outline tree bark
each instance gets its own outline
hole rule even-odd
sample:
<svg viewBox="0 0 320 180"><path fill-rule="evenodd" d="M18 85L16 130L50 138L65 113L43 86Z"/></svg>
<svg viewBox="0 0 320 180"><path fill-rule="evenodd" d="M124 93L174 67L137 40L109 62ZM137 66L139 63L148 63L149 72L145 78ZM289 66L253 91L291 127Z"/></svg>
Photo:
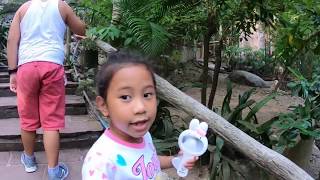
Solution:
<svg viewBox="0 0 320 180"><path fill-rule="evenodd" d="M111 24L115 25L116 26L118 25L121 19L121 15L119 3L119 0L114 0L111 2L113 2L112 17Z"/></svg>
<svg viewBox="0 0 320 180"><path fill-rule="evenodd" d="M286 79L285 78L287 75L289 71L287 67L285 65L284 68L284 72L281 74L278 84L277 83L274 89L275 92L281 87L284 82L282 82Z"/></svg>
<svg viewBox="0 0 320 180"><path fill-rule="evenodd" d="M104 51L108 53L111 53L116 51L118 50L110 45L111 44L106 43L103 41L96 39L98 40L95 40L97 46L103 50Z"/></svg>
<svg viewBox="0 0 320 180"><path fill-rule="evenodd" d="M69 27L67 28L66 37L66 43L65 47L66 45L65 50L65 57L66 61L68 61L70 57L70 52L71 38L71 32Z"/></svg>
<svg viewBox="0 0 320 180"><path fill-rule="evenodd" d="M204 37L204 49L203 68L202 79L201 98L201 103L204 105L206 105L207 95L206 96L207 92L208 76L208 68L209 54L209 50L210 40L215 31L216 27L214 23L215 17L213 12L209 12L208 14L207 25L207 31Z"/></svg>
<svg viewBox="0 0 320 180"><path fill-rule="evenodd" d="M213 78L211 90L209 98L208 107L210 109L212 109L213 105L214 99L215 96L218 83L219 76L221 64L222 58L223 38L222 40L222 37L219 41L219 44L216 46L215 51L215 65Z"/></svg>
<svg viewBox="0 0 320 180"><path fill-rule="evenodd" d="M263 145L231 124L223 118L212 111L200 103L189 96L186 95L178 89L165 80L159 76L155 74L156 81L157 85L157 92L159 97L165 100L170 103L176 107L197 118L208 123L209 127L213 129L216 134L217 134L226 141L228 141L234 147L251 159L262 168L268 172L276 176L276 178L286 180L295 180L299 179L309 180L313 180L313 178L298 166L282 155L268 148ZM106 47L110 47L110 45L102 41L98 41L97 46L104 50ZM115 48L111 47L105 52L110 52L116 50Z"/></svg>

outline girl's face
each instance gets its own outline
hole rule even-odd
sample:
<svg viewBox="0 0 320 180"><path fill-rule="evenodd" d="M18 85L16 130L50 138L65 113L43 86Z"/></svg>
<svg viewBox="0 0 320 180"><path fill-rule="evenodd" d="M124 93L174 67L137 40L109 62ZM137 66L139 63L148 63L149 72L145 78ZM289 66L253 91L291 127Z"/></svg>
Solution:
<svg viewBox="0 0 320 180"><path fill-rule="evenodd" d="M122 139L129 142L141 142L142 138L149 129L155 119L157 110L157 106L155 86L151 75L144 65L128 65L117 71L112 78L107 91L107 99L106 101L99 97L97 99L97 104L102 113L110 119L110 130L116 135Z"/></svg>

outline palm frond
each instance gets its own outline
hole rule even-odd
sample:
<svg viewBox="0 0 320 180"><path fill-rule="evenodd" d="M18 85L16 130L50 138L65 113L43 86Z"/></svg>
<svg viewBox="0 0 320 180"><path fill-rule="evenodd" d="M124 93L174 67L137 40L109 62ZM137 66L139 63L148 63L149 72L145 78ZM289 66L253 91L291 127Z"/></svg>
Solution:
<svg viewBox="0 0 320 180"><path fill-rule="evenodd" d="M170 34L163 28L161 26L156 24L152 22L150 22L144 19L138 18L131 18L127 20L128 24L137 40L139 45L145 53L151 55L151 56L160 54L164 49L167 45Z"/></svg>

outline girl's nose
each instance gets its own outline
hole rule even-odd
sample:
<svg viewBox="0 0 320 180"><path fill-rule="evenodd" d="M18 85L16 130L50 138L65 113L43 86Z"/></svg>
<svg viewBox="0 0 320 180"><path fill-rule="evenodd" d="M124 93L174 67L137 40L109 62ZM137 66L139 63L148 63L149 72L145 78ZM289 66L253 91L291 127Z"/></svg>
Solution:
<svg viewBox="0 0 320 180"><path fill-rule="evenodd" d="M146 112L146 109L145 104L143 100L144 99L136 99L134 105L133 105L135 115L136 114L141 114Z"/></svg>

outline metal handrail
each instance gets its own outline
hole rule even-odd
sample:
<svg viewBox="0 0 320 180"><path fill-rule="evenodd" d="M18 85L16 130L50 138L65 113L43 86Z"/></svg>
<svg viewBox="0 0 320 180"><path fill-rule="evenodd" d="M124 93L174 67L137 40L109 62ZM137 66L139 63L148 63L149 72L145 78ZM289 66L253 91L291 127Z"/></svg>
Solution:
<svg viewBox="0 0 320 180"><path fill-rule="evenodd" d="M107 122L97 111L95 107L92 103L88 95L85 90L82 90L82 93L84 97L84 99L89 106L90 107L86 107L89 109L89 113L94 119L98 121L103 128L104 129L108 128L109 126ZM73 71L74 69L75 75L76 76L78 83L81 80L77 69L75 65L76 61L77 62L76 58L76 54L77 54L80 42L79 40L78 40L72 54L72 62L71 60Z"/></svg>

